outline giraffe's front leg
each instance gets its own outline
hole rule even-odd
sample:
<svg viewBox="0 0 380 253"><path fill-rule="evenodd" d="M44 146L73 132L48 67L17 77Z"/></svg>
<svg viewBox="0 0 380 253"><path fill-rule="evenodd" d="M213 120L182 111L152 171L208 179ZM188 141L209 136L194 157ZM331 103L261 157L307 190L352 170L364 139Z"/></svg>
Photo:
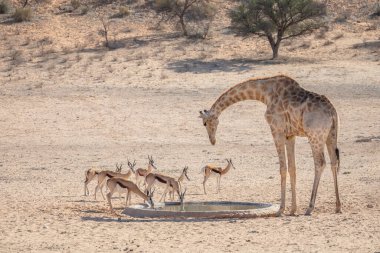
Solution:
<svg viewBox="0 0 380 253"><path fill-rule="evenodd" d="M286 186L286 176L287 170L285 152L285 138L284 134L279 134L273 133L274 140L276 147L279 159L280 168L281 182L281 202L279 211L277 212L277 216L281 216L283 214L285 207Z"/></svg>
<svg viewBox="0 0 380 253"><path fill-rule="evenodd" d="M295 154L295 138L293 135L292 137L288 137L286 141L286 150L288 161L288 169L290 177L292 196L292 205L290 213L290 215L295 215L297 210L296 191L296 175Z"/></svg>

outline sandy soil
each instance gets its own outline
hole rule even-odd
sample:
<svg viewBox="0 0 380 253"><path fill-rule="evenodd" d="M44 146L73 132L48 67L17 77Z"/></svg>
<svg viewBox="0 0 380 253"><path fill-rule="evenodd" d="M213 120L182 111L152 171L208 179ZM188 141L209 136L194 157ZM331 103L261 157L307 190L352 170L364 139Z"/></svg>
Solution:
<svg viewBox="0 0 380 253"><path fill-rule="evenodd" d="M4 35L0 44L3 53L0 62L0 214L0 252L179 252L231 251L252 252L380 252L380 121L380 75L378 35L374 30L358 32L360 25L349 26L351 31L344 30L344 37L336 39L337 29L329 31L326 39L316 40L313 35L300 41L293 41L282 48L283 58L277 61L255 60L269 58L267 44L252 39L242 40L216 30L210 40L192 43L164 32L158 35L138 24L120 40L127 46L117 50L108 51L96 45L100 39L91 32L97 29L88 17L86 29L73 27L85 17L47 16L53 29L42 25L44 19L27 24L2 24L1 31ZM334 104L341 119L339 139L341 154L341 171L338 178L343 206L343 214L334 214L335 198L331 170L327 167L321 180L315 210L312 216L303 216L309 201L314 173L311 151L306 139L297 139L296 149L299 216L241 220L172 220L138 219L122 216L121 220L109 213L107 203L101 199L95 201L93 195L94 183L90 184L91 196L83 196L84 170L95 167L113 170L116 162L123 162L126 168L127 159L136 159L138 168L147 166L147 155L153 155L159 171L177 177L184 166L189 166L190 181L185 183L187 201L212 200L230 200L280 203L280 179L277 156L268 125L263 117L265 106L255 101L238 103L221 114L216 146L211 146L197 112L202 109L208 109L221 92L236 83L250 77L273 75L283 73L295 78L304 88L326 95ZM209 195L203 195L200 168L208 162L224 164L224 158L232 158L236 167L222 179L222 193L216 194L216 179L208 181ZM76 45L71 33L88 40L86 45ZM123 200L113 199L117 212L122 212ZM286 215L290 206L290 187L288 179L287 206ZM41 42L49 28L51 42ZM27 30L35 25L40 25L35 34ZM164 189L159 188L155 197L156 202ZM140 203L141 199L133 195L133 203ZM324 40L333 40L331 45L323 45ZM309 50L301 49L306 40Z"/></svg>

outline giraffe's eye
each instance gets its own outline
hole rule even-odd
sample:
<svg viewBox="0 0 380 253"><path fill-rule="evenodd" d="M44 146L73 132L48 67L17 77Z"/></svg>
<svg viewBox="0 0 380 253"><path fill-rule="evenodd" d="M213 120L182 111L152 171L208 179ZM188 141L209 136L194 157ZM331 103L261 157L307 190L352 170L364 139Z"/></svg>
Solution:
<svg viewBox="0 0 380 253"><path fill-rule="evenodd" d="M208 124L206 122L202 125L206 126Z"/></svg>

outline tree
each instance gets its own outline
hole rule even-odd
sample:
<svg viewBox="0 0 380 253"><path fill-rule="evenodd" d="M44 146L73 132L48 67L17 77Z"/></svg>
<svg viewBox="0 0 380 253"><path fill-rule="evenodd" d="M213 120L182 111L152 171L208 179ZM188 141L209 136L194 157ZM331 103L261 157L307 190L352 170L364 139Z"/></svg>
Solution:
<svg viewBox="0 0 380 253"><path fill-rule="evenodd" d="M303 35L310 33L314 30L319 28L323 25L322 18L326 12L326 5L323 3L317 2L313 0L243 0L241 4L236 9L232 10L230 14L232 25L239 33L243 33L244 35L253 34L266 37L272 49L274 59L278 57L278 53L281 41L287 39Z"/></svg>
<svg viewBox="0 0 380 253"><path fill-rule="evenodd" d="M195 22L207 19L211 19L215 14L215 10L208 0L155 0L155 8L157 12L163 14L163 18L160 22L164 20L167 21L177 19L177 21L180 26L184 36L188 36L189 34L187 26L187 23L191 21L195 21ZM207 31L208 31L209 27L206 27Z"/></svg>

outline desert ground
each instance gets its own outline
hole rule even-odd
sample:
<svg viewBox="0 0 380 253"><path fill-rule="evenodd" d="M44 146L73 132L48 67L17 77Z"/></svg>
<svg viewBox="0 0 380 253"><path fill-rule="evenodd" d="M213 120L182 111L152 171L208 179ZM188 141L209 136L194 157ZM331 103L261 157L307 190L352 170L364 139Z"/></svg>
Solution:
<svg viewBox="0 0 380 253"><path fill-rule="evenodd" d="M338 23L331 21L329 30L322 35L314 34L284 42L278 60L270 60L271 53L266 41L258 38L242 38L228 32L228 19L219 14L208 40L184 39L167 24L157 31L154 27L154 14L149 14L147 20L143 19L143 10L136 8L128 18L114 20L110 29L119 48L110 51L102 46L103 39L97 32L101 24L92 10L84 16L71 13L57 14L60 0L34 6L36 13L32 22L12 23L6 15L1 16L0 39L0 252L231 252L380 252L380 36L378 23L363 16ZM314 177L314 165L309 144L305 138L298 138L296 145L298 216L289 216L291 200L289 177L287 181L287 198L285 216L272 218L208 220L140 219L110 214L107 203L100 197L94 201L95 181L90 184L90 196L83 196L84 170L95 168L114 170L116 163L122 163L127 171L127 159L136 160L138 167L147 167L147 156L152 155L159 172L176 177L188 165L190 181L185 181L186 201L217 201L226 200L280 203L280 175L277 155L269 127L264 118L265 105L255 101L246 101L230 106L220 117L216 146L211 145L198 111L209 108L222 92L233 85L251 77L285 74L295 79L304 88L327 96L335 106L340 117L338 144L341 154L341 167L338 177L342 203L342 214L335 214L335 198L333 180L327 155L327 165L320 182L315 209L312 216L304 216L309 201ZM222 193L216 193L216 180L212 178L207 183L208 195L203 195L201 167L209 162L226 166L225 158L232 158L236 168L221 178ZM113 203L118 214L124 209L123 199L114 198ZM100 8L103 13L113 14L118 8L111 4ZM154 198L157 202L164 188L157 188ZM343 1L332 1L331 8L337 8ZM143 203L135 194L132 203Z"/></svg>

